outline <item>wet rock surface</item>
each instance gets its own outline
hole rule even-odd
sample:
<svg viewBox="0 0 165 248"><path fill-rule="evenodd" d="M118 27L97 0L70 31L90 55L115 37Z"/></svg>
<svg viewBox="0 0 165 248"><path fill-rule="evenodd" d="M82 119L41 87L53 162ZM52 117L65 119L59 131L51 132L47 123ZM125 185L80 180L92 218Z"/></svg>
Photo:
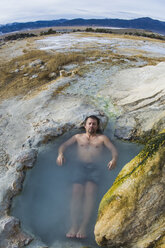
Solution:
<svg viewBox="0 0 165 248"><path fill-rule="evenodd" d="M82 52L86 49L100 49L104 56L104 51L110 55L107 60L103 57L90 58L82 65L72 65L62 68L61 73L61 77L53 81L37 94L31 95L30 93L25 96L19 96L7 99L0 103L0 147L2 147L0 154L0 239L1 247L22 247L28 244L32 238L21 231L19 221L10 216L11 203L14 196L21 192L23 183L27 170L34 166L37 156L38 149L42 144L46 144L66 132L72 129L81 127L85 117L89 115L94 114L100 117L104 127L107 122L107 117L113 116L117 117L115 133L118 138L129 140L142 138L146 135L160 131L164 128L164 97L165 86L163 82L165 74L165 62L158 63L159 57L164 58L165 54L165 44L147 40L146 42L127 39L98 37L84 37L83 39L81 34L71 35L69 40L58 36L59 42L55 42L51 39L41 41L35 46L39 46L43 49L53 50L64 51L63 49L73 51L77 50ZM163 225L159 217L157 222L153 223L158 211L157 201L163 206L163 187L164 174L160 175L160 169L153 177L152 189L156 196L152 198L152 191L144 184L143 195L139 194L138 211L128 217L134 231L138 226L140 229L143 218L148 217L149 211L145 212L147 202L151 202L149 209L155 204L153 216L146 226L151 225L152 232L156 234L150 242L154 242L158 237L162 235ZM127 225L123 225L120 237L112 242L110 237L106 234L106 245L110 247L120 247L121 242L124 247L129 242L135 242L133 231L128 230ZM140 248L149 246L143 245L148 237L145 232L141 233L137 229L136 246L131 246ZM16 56L23 53L23 46L27 43L23 41L20 47L19 43L13 43L18 50L18 54L14 51L11 57ZM34 241L26 247L47 247L34 237ZM42 60L40 58L29 65L32 67L43 66ZM97 240L101 243L101 237L104 227L96 231ZM129 233L128 240L122 243L119 238L125 233ZM4 46L4 52L12 49L12 44ZM118 230L121 224L116 220L114 224ZM149 58L156 61L154 65L149 65ZM67 241L62 247L73 246ZM135 222L135 216L141 216L139 222ZM131 191L129 187L128 192L128 200L129 202ZM58 75L51 73L50 78L52 79ZM159 191L162 197L162 201L157 196ZM103 225L108 226L106 217ZM148 175L152 174L152 169L147 171ZM139 51L145 56L139 57ZM110 231L111 227L107 226L108 234ZM118 207L119 214L123 214ZM83 73L79 76L78 71ZM64 41L60 44L61 38ZM56 244L54 246L61 247Z"/></svg>
<svg viewBox="0 0 165 248"><path fill-rule="evenodd" d="M138 247L136 248L154 247L164 238L165 222L164 212L165 202L164 194L165 182L165 151L164 142L165 134L163 133L149 142L142 152L123 168L123 169L119 174L110 190L106 194L103 198L100 205L98 219L95 228L95 237L98 244L110 247Z"/></svg>
<svg viewBox="0 0 165 248"><path fill-rule="evenodd" d="M24 245L28 245L32 240L32 238L26 234L22 232L20 228L20 224L19 220L13 217L7 217L0 219L0 228L1 232L0 237L0 243L1 247L9 248L14 247L23 247Z"/></svg>

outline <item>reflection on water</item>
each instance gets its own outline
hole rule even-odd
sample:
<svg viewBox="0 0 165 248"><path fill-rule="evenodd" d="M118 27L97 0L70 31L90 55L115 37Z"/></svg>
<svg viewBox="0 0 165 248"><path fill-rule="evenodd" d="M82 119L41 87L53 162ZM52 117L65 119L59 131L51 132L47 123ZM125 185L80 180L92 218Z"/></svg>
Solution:
<svg viewBox="0 0 165 248"><path fill-rule="evenodd" d="M66 153L66 162L64 166L58 167L56 164L57 153L59 145L72 135L74 133L70 133L58 138L54 143L40 148L38 158L35 167L27 172L27 175L24 184L23 191L20 196L16 197L13 203L13 207L12 214L20 219L24 229L29 231L42 239L42 241L50 245L59 240L66 240L65 235L69 228L69 210L71 194L71 190L72 182L71 184L73 166L76 162L76 147L69 148ZM103 172L103 177L100 183L99 193L98 191L96 206L88 233L89 238L86 245L94 243L96 248L93 232L94 225L97 215L98 204L104 194L111 186L122 167L137 154L138 154L142 147L137 145L116 140L115 138L111 136L109 128L104 132L110 138L117 148L119 153L119 158L117 166L113 171L108 171L106 165L111 157L107 150L104 151L101 164Z"/></svg>

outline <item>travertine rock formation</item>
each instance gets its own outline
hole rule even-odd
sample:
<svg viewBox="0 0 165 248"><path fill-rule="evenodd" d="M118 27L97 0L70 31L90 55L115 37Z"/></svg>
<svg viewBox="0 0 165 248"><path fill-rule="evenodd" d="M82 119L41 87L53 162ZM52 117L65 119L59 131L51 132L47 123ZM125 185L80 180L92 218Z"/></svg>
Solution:
<svg viewBox="0 0 165 248"><path fill-rule="evenodd" d="M110 85L105 88L101 93L106 96L109 95L118 108L121 112L120 116L117 119L116 125L116 129L115 133L117 137L128 140L135 139L139 138L160 130L165 127L164 116L165 118L165 86L164 82L165 74L165 63L162 62L155 66L146 66L141 68L137 68L125 69L120 71L110 78Z"/></svg>
<svg viewBox="0 0 165 248"><path fill-rule="evenodd" d="M98 218L95 228L95 235L97 243L102 246L110 247L140 248L159 247L163 248L164 242L163 243L165 232L165 199L164 195L165 185L165 133L163 133L153 138L152 138L141 153L125 166L119 174L110 190L104 196L100 204Z"/></svg>

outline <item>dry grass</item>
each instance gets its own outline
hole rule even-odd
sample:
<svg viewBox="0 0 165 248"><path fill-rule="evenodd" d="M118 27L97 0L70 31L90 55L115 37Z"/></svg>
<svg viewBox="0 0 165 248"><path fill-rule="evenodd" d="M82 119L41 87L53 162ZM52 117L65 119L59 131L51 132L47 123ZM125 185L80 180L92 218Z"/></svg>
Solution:
<svg viewBox="0 0 165 248"><path fill-rule="evenodd" d="M90 51L85 53L85 54L87 57L91 57L93 53L95 59L100 58L102 58L103 59L99 62L97 63L101 63L103 62L108 63L111 65L109 66L116 65L124 64L128 63L125 61L138 62L139 60L147 62L146 63L146 65L156 65L160 62L164 62L165 60L165 58L163 57L157 57L159 58L152 57L148 57L144 55L139 54L131 55L127 55L117 54L110 51L109 52L105 51L99 51L97 50L93 52Z"/></svg>
<svg viewBox="0 0 165 248"><path fill-rule="evenodd" d="M77 53L60 53L52 54L42 51L36 50L32 50L34 51L27 52L23 55L13 59L10 61L5 63L1 63L0 66L1 73L0 76L0 99L2 100L11 97L19 95L25 95L31 91L33 91L42 86L47 84L51 81L50 77L50 73L54 72L58 77L61 67L70 63L81 63L85 59L84 56ZM42 60L42 64L38 64L34 66L30 66L30 63L38 59ZM32 78L33 74L38 76L36 78Z"/></svg>
<svg viewBox="0 0 165 248"><path fill-rule="evenodd" d="M140 60L148 62L147 63L147 65L156 65L161 62L165 62L165 58L163 57L156 58L152 57L147 57L139 54L139 55L129 57L130 61L131 59L135 59L136 57L137 62L140 58Z"/></svg>
<svg viewBox="0 0 165 248"><path fill-rule="evenodd" d="M134 55L130 56L113 53L110 49L106 50L102 49L97 49L97 47L86 47L80 52L56 53L52 53L35 49L31 50L34 46L32 37L26 40L26 46L23 47L22 51L24 54L9 61L0 61L0 68L1 72L0 77L0 99L2 100L11 97L22 95L24 96L28 94L28 97L32 96L45 88L51 81L50 75L52 72L56 73L56 77L54 79L59 76L59 72L63 66L72 63L76 63L78 66L77 74L82 77L90 68L90 64L85 64L81 63L86 60L95 61L98 63L108 63L109 66L114 65L118 65L127 64L126 60L134 62L141 60L142 61L146 61L148 65L156 65L158 62L165 61L165 58L151 58L144 55ZM121 35L112 34L86 33L81 33L80 36L111 37L121 37ZM34 66L30 66L30 63L39 59L42 61L42 64L38 64ZM59 88L54 94L55 95L63 90L63 88ZM129 39L134 39L134 37L130 35ZM34 74L37 76L33 78ZM127 37L123 35L123 37ZM143 38L139 38L140 40Z"/></svg>
<svg viewBox="0 0 165 248"><path fill-rule="evenodd" d="M82 32L84 33L79 33L79 36L82 37L101 37L114 38L118 38L122 39L120 38L135 40L139 40L150 41L154 42L165 43L165 41L163 40L155 39L147 37L138 36L134 35L122 34L123 33L119 34L111 33L113 34L103 33L87 32Z"/></svg>
<svg viewBox="0 0 165 248"><path fill-rule="evenodd" d="M62 91L66 89L66 88L70 86L70 83L69 82L64 85L58 87L53 93L53 97L54 97L59 94L63 92Z"/></svg>
<svg viewBox="0 0 165 248"><path fill-rule="evenodd" d="M113 53L109 55L108 60L113 63L115 59L115 62L116 64L121 63L126 63L126 60L134 62L138 62L140 60L146 62L146 65L156 65L160 62L161 62L165 61L165 58L164 57L160 58L149 57L139 54L140 55L136 55L138 54L129 56L124 55L114 54Z"/></svg>

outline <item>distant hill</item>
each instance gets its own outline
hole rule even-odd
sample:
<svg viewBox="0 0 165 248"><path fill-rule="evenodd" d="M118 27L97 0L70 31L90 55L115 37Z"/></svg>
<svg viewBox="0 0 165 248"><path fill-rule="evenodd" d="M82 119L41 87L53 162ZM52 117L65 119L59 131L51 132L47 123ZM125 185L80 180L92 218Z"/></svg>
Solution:
<svg viewBox="0 0 165 248"><path fill-rule="evenodd" d="M164 22L146 17L142 18L134 19L131 20L115 19L84 19L80 18L68 20L67 19L63 19L47 21L40 21L21 23L17 23L17 22L4 25L0 25L0 33L5 34L3 33L8 33L16 31L32 29L48 27L52 27L69 26L93 26L108 27L125 28L142 29L158 33L165 35L165 22Z"/></svg>

